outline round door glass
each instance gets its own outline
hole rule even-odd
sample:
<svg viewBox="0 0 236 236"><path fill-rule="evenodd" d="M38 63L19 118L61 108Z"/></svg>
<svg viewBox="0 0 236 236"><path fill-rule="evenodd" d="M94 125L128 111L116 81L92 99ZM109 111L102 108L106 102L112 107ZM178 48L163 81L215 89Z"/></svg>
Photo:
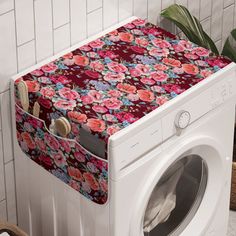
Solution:
<svg viewBox="0 0 236 236"><path fill-rule="evenodd" d="M165 236L169 235L174 236L178 235L182 232L192 219L197 211L200 205L204 195L207 183L208 176L206 163L199 155L189 155L179 160L170 166L161 178L155 187L150 198L144 215L143 228L144 236Z"/></svg>

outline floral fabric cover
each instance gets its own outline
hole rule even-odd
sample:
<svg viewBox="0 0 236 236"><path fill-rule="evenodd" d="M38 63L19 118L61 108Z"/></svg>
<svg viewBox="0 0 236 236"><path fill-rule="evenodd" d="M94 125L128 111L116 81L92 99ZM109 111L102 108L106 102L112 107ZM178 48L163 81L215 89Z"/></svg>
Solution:
<svg viewBox="0 0 236 236"><path fill-rule="evenodd" d="M102 204L106 202L108 194L108 180L107 176L108 168L108 161L100 159L88 152L79 145L80 139L79 132L81 127L87 130L107 144L110 136L133 123L147 114L185 91L227 65L231 62L226 58L211 56L209 51L186 40L180 39L164 30L141 19L137 19L59 58L16 80L15 84L24 79L28 87L30 104L29 111L32 115L34 103L38 102L40 106L40 119L34 118L20 109L21 105L17 89L15 90L17 109L16 108L18 140L23 151L33 160L50 172L94 202ZM51 125L51 120L66 117L71 125L72 129L66 141L49 133L47 128Z"/></svg>
<svg viewBox="0 0 236 236"><path fill-rule="evenodd" d="M45 127L44 122L35 118L24 111L16 105L17 138L21 148L27 156L52 174L95 203L102 204L106 203L108 196L108 164L106 160L99 159L87 151L73 140L66 140L51 134Z"/></svg>

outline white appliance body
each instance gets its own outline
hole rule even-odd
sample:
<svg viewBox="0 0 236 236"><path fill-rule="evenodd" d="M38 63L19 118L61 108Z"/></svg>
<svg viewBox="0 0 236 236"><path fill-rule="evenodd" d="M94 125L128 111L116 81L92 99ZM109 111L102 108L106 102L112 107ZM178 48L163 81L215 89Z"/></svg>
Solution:
<svg viewBox="0 0 236 236"><path fill-rule="evenodd" d="M14 99L12 107L13 117L14 152L16 167L17 201L18 205L18 221L20 226L32 236L144 236L143 223L146 208L154 188L171 165L185 156L199 156L206 167L206 174L207 178L206 185L198 206L188 222L182 225L174 235L187 236L222 236L226 235L229 207L231 168L236 92L236 66L232 63L223 69L177 97L111 137L108 146L109 168L109 199L105 205L98 205L90 201L57 179L25 156L18 145L15 133L14 110ZM190 116L176 121L181 111L186 111ZM176 129L176 122L183 122L187 127L182 130ZM31 71L41 65L39 65L27 70ZM72 50L72 48L60 54L61 55ZM48 63L52 58L40 64ZM22 75L17 75L13 80Z"/></svg>

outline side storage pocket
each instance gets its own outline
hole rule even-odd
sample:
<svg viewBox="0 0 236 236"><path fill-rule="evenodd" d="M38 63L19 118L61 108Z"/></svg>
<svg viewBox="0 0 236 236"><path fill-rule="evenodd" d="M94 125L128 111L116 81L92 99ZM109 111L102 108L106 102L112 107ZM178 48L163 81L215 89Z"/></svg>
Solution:
<svg viewBox="0 0 236 236"><path fill-rule="evenodd" d="M16 126L18 142L23 152L32 160L41 166L46 170L77 191L87 198L96 203L101 204L106 204L108 197L108 161L100 158L92 154L75 141L74 140L66 139L56 136L47 129L44 121L33 116L26 112L17 105L15 106L16 116Z"/></svg>

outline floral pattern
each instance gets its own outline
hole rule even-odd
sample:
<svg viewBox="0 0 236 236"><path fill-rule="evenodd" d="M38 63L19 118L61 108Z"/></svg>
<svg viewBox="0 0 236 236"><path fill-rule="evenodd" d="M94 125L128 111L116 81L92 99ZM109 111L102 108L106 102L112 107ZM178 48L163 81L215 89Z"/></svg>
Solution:
<svg viewBox="0 0 236 236"><path fill-rule="evenodd" d="M72 128L71 132L68 136L69 139L74 139L79 143L79 130L82 126L107 143L110 136L133 123L142 117L180 94L230 63L226 58L211 56L209 51L186 40L180 39L164 30L141 19L137 19L120 28L67 54L56 60L18 79L16 83L23 79L27 84L29 89L30 107L30 113L36 100L41 106L40 118L49 126L52 120L64 116L71 122ZM16 94L17 105L21 106Z"/></svg>
<svg viewBox="0 0 236 236"><path fill-rule="evenodd" d="M48 132L43 121L31 116L16 105L16 125L18 142L23 152L31 159L55 176L89 199L99 204L103 204L106 203L108 196L108 164L106 160L101 160L87 151L76 142L74 141L65 139L55 136Z"/></svg>

